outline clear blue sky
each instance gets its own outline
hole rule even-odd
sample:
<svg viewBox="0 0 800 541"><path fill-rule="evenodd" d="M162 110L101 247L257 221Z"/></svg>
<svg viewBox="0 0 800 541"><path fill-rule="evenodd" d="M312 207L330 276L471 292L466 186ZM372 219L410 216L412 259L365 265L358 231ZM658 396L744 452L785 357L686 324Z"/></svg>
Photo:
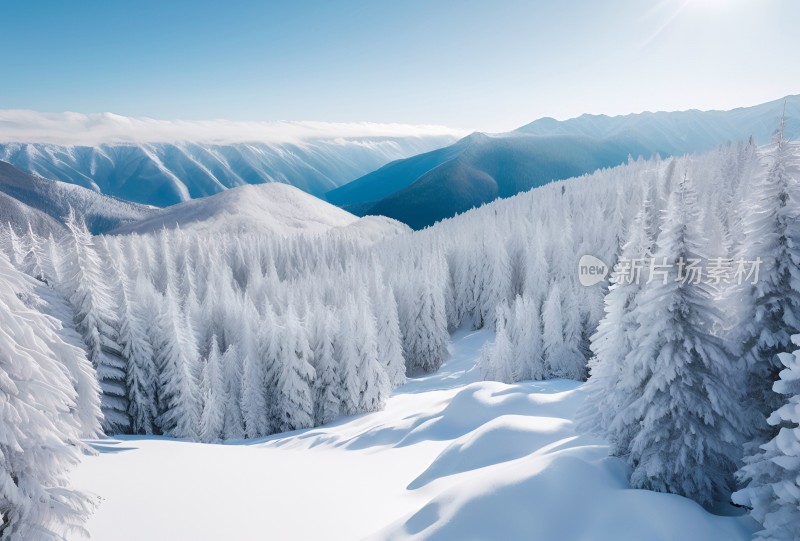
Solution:
<svg viewBox="0 0 800 541"><path fill-rule="evenodd" d="M0 0L0 109L21 108L48 111L105 112L167 119L302 120L431 123L488 131L508 130L545 115L564 119L584 112L616 114L646 110L730 107L757 103L800 91L800 0L458 0L228 1Z"/></svg>

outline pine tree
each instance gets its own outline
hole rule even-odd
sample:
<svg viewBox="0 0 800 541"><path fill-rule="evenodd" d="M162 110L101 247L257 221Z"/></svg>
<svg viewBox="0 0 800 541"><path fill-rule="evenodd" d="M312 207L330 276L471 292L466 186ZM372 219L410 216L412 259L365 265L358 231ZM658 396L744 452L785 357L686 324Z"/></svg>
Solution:
<svg viewBox="0 0 800 541"><path fill-rule="evenodd" d="M126 433L130 428L130 421L127 414L126 379L126 368L117 339L118 322L112 307L112 295L108 284L102 277L109 272L97 253L92 236L84 223L78 223L72 210L66 222L71 233L72 249L64 263L64 279L69 301L73 308L76 328L81 333L89 351L89 357L97 372L102 393L103 427L106 433Z"/></svg>
<svg viewBox="0 0 800 541"><path fill-rule="evenodd" d="M578 350L578 339L574 334L566 335L565 330L568 326L573 315L569 312L578 308L572 303L564 301L571 293L568 289L565 295L559 283L554 282L551 287L543 308L542 316L543 320L543 348L548 377L556 378L581 379L585 376L585 360Z"/></svg>
<svg viewBox="0 0 800 541"><path fill-rule="evenodd" d="M481 372L484 380L492 380L504 383L514 383L514 362L512 345L510 341L507 326L505 310L502 306L498 306L495 319L496 323L496 334L494 343L484 361Z"/></svg>
<svg viewBox="0 0 800 541"><path fill-rule="evenodd" d="M358 349L356 343L359 339L356 333L354 321L356 317L355 300L349 297L339 315L339 327L336 337L335 350L339 360L339 366L341 381L341 388L339 394L341 398L341 412L346 415L352 415L359 412L360 392L362 385L361 380L363 376L358 370L359 364Z"/></svg>
<svg viewBox="0 0 800 541"><path fill-rule="evenodd" d="M392 289L381 284L375 294L377 301L374 305L376 309L377 331L377 355L385 370L391 386L396 387L406 382L406 373L405 360L402 353L402 343L399 324L397 303Z"/></svg>
<svg viewBox="0 0 800 541"><path fill-rule="evenodd" d="M195 374L199 356L193 332L186 318L182 315L171 286L168 285L162 303L162 309L158 317L159 338L156 357L156 366L159 373L158 386L158 403L159 415L156 421L159 429L162 433L171 437L197 439L202 406Z"/></svg>
<svg viewBox="0 0 800 541"><path fill-rule="evenodd" d="M631 398L622 397L621 403L627 407L618 414L618 422L628 425L632 436L626 457L632 468L631 483L633 487L680 494L706 505L730 495L735 466L740 457L745 427L744 416L740 407L742 379L724 341L716 334L721 312L714 302L714 288L706 283L680 279L663 279L651 275L638 300L638 327L633 338L633 348L626 362L631 365L630 378L617 387L617 393L629 393ZM703 258L700 249L704 242L697 228L698 215L692 187L685 180L670 199L658 239L654 256L656 261L680 262Z"/></svg>
<svg viewBox="0 0 800 541"><path fill-rule="evenodd" d="M624 246L611 278L611 284L605 299L605 315L591 339L591 349L593 356L589 364L591 375L586 385L587 399L583 408L578 412L579 428L586 432L602 436L610 443L612 455L624 454L628 448L632 434L630 425L617 422L618 415L637 396L623 390L625 383L634 377L629 373L637 367L628 362L628 357L633 348L633 335L640 328L636 319L637 298L647 278L645 264L652 258L654 217L652 204L648 198L631 225L628 242Z"/></svg>
<svg viewBox="0 0 800 541"><path fill-rule="evenodd" d="M447 347L449 340L444 303L443 292L438 286L441 268L436 259L433 260L412 275L411 296L404 299L403 334L405 356L409 370L429 373L437 370L446 359L448 354Z"/></svg>
<svg viewBox="0 0 800 541"><path fill-rule="evenodd" d="M12 265L18 269L21 269L25 253L21 240L9 221L8 223L7 221L4 241L6 253Z"/></svg>
<svg viewBox="0 0 800 541"><path fill-rule="evenodd" d="M341 406L339 364L335 358L334 345L336 334L336 327L334 318L329 309L323 307L318 319L318 326L314 351L316 375L314 386L315 420L316 424L326 424L336 419L339 415Z"/></svg>
<svg viewBox="0 0 800 541"><path fill-rule="evenodd" d="M79 462L81 451L89 451L81 441L82 431L80 420L74 413L78 406L78 397L67 373L59 363L63 355L81 356L82 352L62 341L55 331L52 320L34 310L27 308L17 296L12 284L18 274L12 267L5 254L0 253L0 279L4 285L0 290L0 457L0 539L9 540L19 539L64 540L67 533L84 530L82 526L94 505L89 497L68 488L69 470Z"/></svg>
<svg viewBox="0 0 800 541"><path fill-rule="evenodd" d="M246 437L251 438L267 435L272 431L270 420L271 415L268 394L272 384L268 368L275 360L272 349L275 345L275 329L274 314L269 303L265 303L263 317L259 317L258 312L251 302L246 302L243 319L243 336L253 338L242 343L242 412Z"/></svg>
<svg viewBox="0 0 800 541"><path fill-rule="evenodd" d="M27 231L23 238L21 243L23 252L21 263L21 269L27 274L40 281L46 281L45 273L44 252L41 238L33 232L29 222Z"/></svg>
<svg viewBox="0 0 800 541"><path fill-rule="evenodd" d="M760 451L746 459L745 464L737 474L749 485L732 496L736 503L750 507L752 516L763 525L763 530L756 534L756 539L763 540L788 541L800 538L800 349L791 354L782 353L778 356L785 368L779 373L779 380L774 383L774 392L783 398L784 403L768 418L768 423L778 430L776 436L761 447ZM800 335L793 335L793 343L800 346Z"/></svg>
<svg viewBox="0 0 800 541"><path fill-rule="evenodd" d="M509 332L513 346L512 354L514 362L512 363L513 381L530 380L543 380L546 376L546 367L544 361L542 335L542 319L535 301L527 297L518 296L515 300L509 323Z"/></svg>
<svg viewBox="0 0 800 541"><path fill-rule="evenodd" d="M282 361L277 375L275 416L277 425L276 429L280 432L289 431L313 426L313 416L314 408L312 391L315 375L313 367L309 364L310 352L305 332L295 314L293 307L290 303L283 318L283 325L278 328L279 357Z"/></svg>
<svg viewBox="0 0 800 541"><path fill-rule="evenodd" d="M120 323L119 330L119 341L122 348L122 354L126 361L126 383L128 402L128 413L131 420L131 431L135 434L155 434L155 419L158 413L156 399L157 372L155 362L155 355L149 333L152 320L157 312L155 296L158 295L140 274L132 288L127 277L122 271L117 271L117 303Z"/></svg>
<svg viewBox="0 0 800 541"><path fill-rule="evenodd" d="M797 186L800 181L800 165L793 146L785 139L782 121L780 130L774 142L767 150L764 156L765 173L756 179L746 200L743 219L744 238L738 258L747 262L761 261L758 277L755 283L745 278L736 298L742 299L740 323L734 341L743 345L742 355L751 376L747 386L749 393L748 410L752 416L751 424L759 429L761 442L773 435L763 420L780 405L777 397L770 389L781 367L777 355L791 347L790 336L800 332L800 248L795 240L800 238L800 194Z"/></svg>
<svg viewBox="0 0 800 541"><path fill-rule="evenodd" d="M223 390L225 394L224 405L224 425L223 436L224 440L240 439L245 436L244 423L242 413L241 399L242 381L242 361L237 343L229 345L221 360L222 364Z"/></svg>
<svg viewBox="0 0 800 541"><path fill-rule="evenodd" d="M487 326L491 328L495 325L496 308L507 302L511 291L511 280L512 274L508 254L504 244L501 239L484 237L481 253L481 285L477 303L480 316L480 327Z"/></svg>
<svg viewBox="0 0 800 541"><path fill-rule="evenodd" d="M226 394L224 388L225 383L223 374L222 355L219 350L219 345L215 334L212 338L207 359L203 371L203 404L199 435L202 442L218 442L223 437L224 429Z"/></svg>
<svg viewBox="0 0 800 541"><path fill-rule="evenodd" d="M361 375L360 382L358 406L358 412L372 412L382 409L390 392L391 387L383 365L378 361L378 351L376 335L376 324L369 301L363 296L359 303L358 317L356 327L356 339L357 371Z"/></svg>

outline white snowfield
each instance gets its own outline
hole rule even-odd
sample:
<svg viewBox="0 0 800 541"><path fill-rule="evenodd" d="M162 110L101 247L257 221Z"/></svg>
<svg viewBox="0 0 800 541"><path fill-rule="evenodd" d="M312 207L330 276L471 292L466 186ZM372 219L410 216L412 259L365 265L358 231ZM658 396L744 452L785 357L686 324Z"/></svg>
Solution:
<svg viewBox="0 0 800 541"><path fill-rule="evenodd" d="M480 346L492 335L487 331L460 331L453 336L452 357L437 374L413 380L397 390L384 411L342 419L332 424L254 441L212 445L157 438L129 437L92 442L100 455L85 458L73 475L73 485L99 495L103 502L86 526L96 541L153 540L311 540L385 539L614 541L633 540L745 540L751 537L757 525L746 517L714 515L684 497L628 488L625 462L608 456L604 442L574 434L572 418L584 395L579 382L563 380L506 384L480 381L475 364Z"/></svg>

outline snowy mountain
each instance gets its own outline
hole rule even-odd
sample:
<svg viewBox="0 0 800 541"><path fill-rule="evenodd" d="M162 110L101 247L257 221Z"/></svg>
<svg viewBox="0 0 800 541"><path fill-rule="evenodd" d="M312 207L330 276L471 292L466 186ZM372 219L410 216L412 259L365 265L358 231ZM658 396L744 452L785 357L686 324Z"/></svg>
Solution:
<svg viewBox="0 0 800 541"><path fill-rule="evenodd" d="M694 111L645 113L615 117L588 115L565 121L541 119L510 133L494 135L473 134L448 147L394 162L326 194L328 200L357 214L383 214L420 228L500 197L507 197L553 180L568 178L624 162L629 155L646 157L659 153L662 157L709 150L728 141L747 140L751 135L757 143L766 143L777 126L785 100L777 100L762 105L725 111ZM800 137L800 95L786 98L786 134L789 139Z"/></svg>
<svg viewBox="0 0 800 541"><path fill-rule="evenodd" d="M177 226L185 230L220 233L250 233L287 235L300 232L309 233L322 233L333 228L346 228L359 221L358 217L289 185L277 183L240 186L215 195L182 203L156 211L150 216L142 220L124 225L114 230L114 234L156 232L163 228L173 229Z"/></svg>
<svg viewBox="0 0 800 541"><path fill-rule="evenodd" d="M57 238L67 231L64 225L45 213L37 209L31 207L4 193L0 192L0 226L11 225L17 234L23 234L27 229L29 224L36 234L46 238L51 234Z"/></svg>
<svg viewBox="0 0 800 541"><path fill-rule="evenodd" d="M235 186L273 182L287 183L319 196L388 162L451 144L460 133L443 127L367 124L224 122L173 122L123 117L111 114L85 115L75 113L49 114L28 111L0 110L0 158L30 173L71 183L131 201L163 207L191 199L211 195Z"/></svg>
<svg viewBox="0 0 800 541"><path fill-rule="evenodd" d="M82 187L29 174L5 162L0 161L0 192L27 206L47 215L62 225L70 207L74 210L77 216L85 220L88 227L94 233L102 233L127 222L138 220L150 215L155 210L149 207L103 195ZM38 224L42 221L40 217L35 219ZM2 221L6 221L5 215L1 215ZM21 227L25 228L24 223L19 223ZM15 205L11 201L6 205Z"/></svg>

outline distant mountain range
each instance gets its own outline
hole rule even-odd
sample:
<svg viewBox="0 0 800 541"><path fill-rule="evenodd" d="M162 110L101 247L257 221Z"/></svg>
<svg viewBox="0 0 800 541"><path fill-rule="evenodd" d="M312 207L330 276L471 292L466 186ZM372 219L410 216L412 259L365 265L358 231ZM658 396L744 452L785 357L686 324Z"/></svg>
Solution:
<svg viewBox="0 0 800 541"><path fill-rule="evenodd" d="M86 222L92 232L117 234L134 233L144 234L177 227L190 231L268 234L266 235L325 234L370 243L411 231L408 226L390 218L370 216L361 218L292 186L279 183L239 186L209 197L185 202L165 208L147 207L100 194L81 187L28 174L0 160L0 225L10 224L21 235L30 224L35 233L45 237L51 234L58 238L66 233L65 218L70 208Z"/></svg>
<svg viewBox="0 0 800 541"><path fill-rule="evenodd" d="M548 118L538 120L509 133L494 135L475 133L447 147L391 163L325 194L329 201L360 215L377 214L392 217L418 229L500 197L507 197L554 180L564 179L622 163L630 155L647 157L659 153L662 157L705 151L727 142L745 140L752 136L757 143L766 143L778 126L784 103L782 99L756 106L725 111L697 111L645 113L620 116L586 115L563 122ZM787 133L791 139L800 137L800 96L786 97Z"/></svg>
<svg viewBox="0 0 800 541"><path fill-rule="evenodd" d="M177 122L130 118L107 114L85 115L74 113L45 114L28 111L0 110L0 159L32 174L67 182L134 202L162 207L217 193L236 186L274 182L286 183L318 196L394 160L411 156L450 144L456 140L459 132L440 127L370 124L283 123Z"/></svg>
<svg viewBox="0 0 800 541"><path fill-rule="evenodd" d="M0 214L0 221L12 221L19 227L25 227L29 218L36 215L35 224L42 221L41 215L49 216L48 229L56 224L61 228L70 208L87 223L88 228L94 233L102 233L128 222L142 219L154 213L154 208L103 195L82 187L29 174L5 162L0 161L0 193L6 196L5 208L16 208L13 220L10 214L7 220L5 209Z"/></svg>

